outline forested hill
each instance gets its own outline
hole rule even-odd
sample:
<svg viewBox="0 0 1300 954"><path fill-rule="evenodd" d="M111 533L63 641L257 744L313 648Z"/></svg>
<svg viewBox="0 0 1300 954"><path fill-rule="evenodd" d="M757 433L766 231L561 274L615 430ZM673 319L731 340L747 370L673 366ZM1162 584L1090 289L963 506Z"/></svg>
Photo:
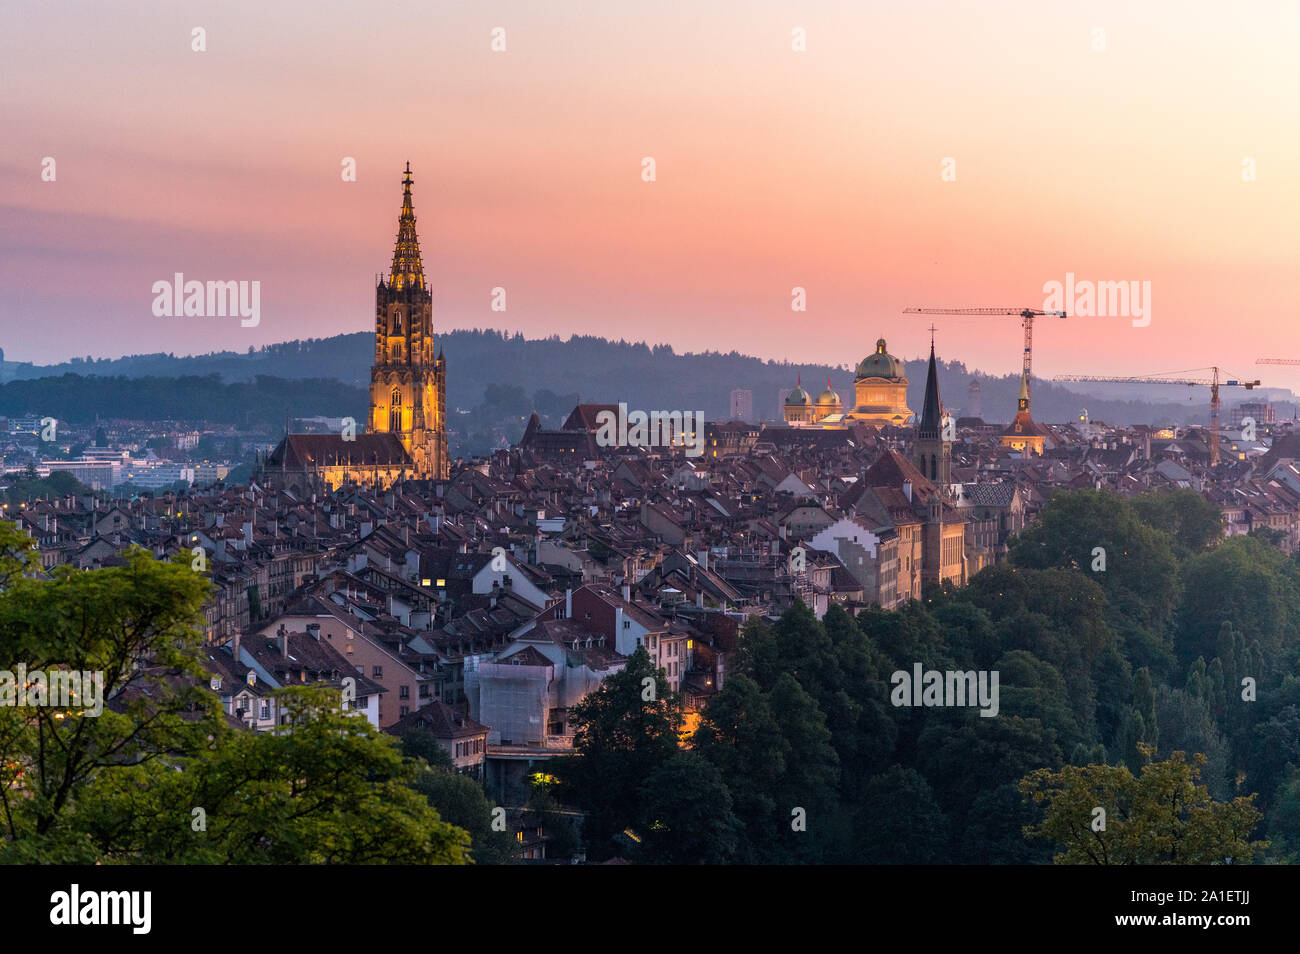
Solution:
<svg viewBox="0 0 1300 954"><path fill-rule="evenodd" d="M799 375L814 397L823 389L828 376L846 404L852 400L852 371L820 365L767 361L738 353L678 354L670 347L585 336L526 339L523 335L476 329L449 332L438 337L448 361L448 401L453 408L469 409L483 405L488 385L516 386L530 396L546 391L559 395L577 394L583 401L624 402L637 409L702 410L710 420L727 417L730 392L736 388L752 389L755 416L763 420L777 417L779 390L792 387ZM180 357L163 353L97 360L77 359L50 367L6 362L0 370L8 413L21 413L29 399L44 403L35 379L62 378L60 392L76 385L63 375L167 378L220 376L224 382L246 382L256 388L258 377L294 380L328 378L356 388L368 385L374 338L369 332L292 341L239 353L230 351ZM1085 406L1093 419L1117 424L1202 421L1208 417L1208 394L1186 389L1171 400L1105 400L1077 395L1049 382L1034 381L1034 417L1045 422L1076 420ZM1019 375L989 377L955 361L939 363L940 389L947 406L959 415L968 413L968 384L976 374L982 387L982 417L993 422L1007 422L1015 412ZM926 362L907 361L910 406L918 411L922 404ZM126 415L107 407L102 413Z"/></svg>

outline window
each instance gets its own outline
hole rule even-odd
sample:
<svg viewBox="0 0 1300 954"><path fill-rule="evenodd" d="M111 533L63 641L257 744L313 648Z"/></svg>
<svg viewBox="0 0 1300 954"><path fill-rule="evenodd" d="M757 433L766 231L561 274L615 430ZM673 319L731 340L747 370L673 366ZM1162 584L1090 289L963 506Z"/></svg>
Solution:
<svg viewBox="0 0 1300 954"><path fill-rule="evenodd" d="M404 699L410 699L410 689L409 685L401 685L399 689L399 698Z"/></svg>
<svg viewBox="0 0 1300 954"><path fill-rule="evenodd" d="M382 666L376 665L372 667L372 674L373 678L380 679L383 675L383 670Z"/></svg>
<svg viewBox="0 0 1300 954"><path fill-rule="evenodd" d="M630 629L630 621L628 620L624 620L623 623L623 627L625 630Z"/></svg>
<svg viewBox="0 0 1300 954"><path fill-rule="evenodd" d="M263 699L260 703L259 719L266 720L271 718L271 709L269 700Z"/></svg>
<svg viewBox="0 0 1300 954"><path fill-rule="evenodd" d="M390 398L390 413L389 430L393 432L398 432L402 430L402 395L400 389L395 387L392 391Z"/></svg>

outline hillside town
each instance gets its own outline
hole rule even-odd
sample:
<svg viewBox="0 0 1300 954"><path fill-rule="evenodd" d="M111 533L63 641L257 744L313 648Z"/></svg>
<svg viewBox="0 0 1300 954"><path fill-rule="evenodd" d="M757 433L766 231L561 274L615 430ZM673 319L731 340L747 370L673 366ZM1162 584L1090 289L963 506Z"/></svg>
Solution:
<svg viewBox="0 0 1300 954"><path fill-rule="evenodd" d="M834 604L853 614L873 605L888 609L924 597L928 586L958 585L1006 556L1009 544L1056 489L1102 488L1130 496L1162 488L1191 488L1218 506L1227 536L1262 531L1288 554L1300 546L1300 435L1271 420L1254 442L1221 435L1220 462L1211 468L1208 431L1109 426L1100 422L1032 426L1036 446L1010 446L1007 427L947 416L932 380L916 425L850 423L837 427L721 422L707 424L702 456L671 447L602 446L596 435L602 405L579 405L560 429L545 431L532 420L517 445L480 460L458 461L450 478L330 485L289 464L312 455L312 435L288 435L248 485L199 487L116 500L87 493L4 505L34 541L45 571L64 564L86 570L121 564L128 547L190 561L214 586L205 614L209 685L234 725L269 732L286 719L272 693L283 685L316 683L353 690L347 706L392 735L419 728L434 734L460 772L479 780L499 804L522 804L528 776L573 747L570 709L643 647L679 698L689 726L726 681L742 624L751 616L774 618L800 600L820 618ZM514 819L524 857L544 858L547 838Z"/></svg>
<svg viewBox="0 0 1300 954"><path fill-rule="evenodd" d="M1056 425L1033 418L1028 337L1017 405L981 415L979 383L972 380L961 416L951 414L940 393L934 328L920 410L909 408L906 369L882 337L857 366L851 402L828 386L815 398L797 381L780 395L780 420L758 422L748 390L733 392L731 420L707 422L699 411L629 411L626 402L579 403L559 427L545 427L534 412L515 444L484 457L449 459L446 357L433 339L432 304L417 235L408 163L392 267L378 282L368 417L306 421L307 429L247 448L235 430L112 420L62 431L52 415L6 421L6 455L30 454L25 471L10 471L3 513L33 540L42 573L126 566L131 547L187 565L212 585L203 613L202 669L231 727L257 733L286 732L295 722L286 686L336 689L342 709L403 740L417 731L436 741L452 771L478 781L493 804L505 807L520 860L550 860L551 832L523 807L550 760L575 752L575 708L643 651L678 707L683 745L738 665L742 627L803 605L820 621L835 606L850 614L906 607L1008 559L1012 544L1059 490L1106 489L1126 498L1164 489L1192 490L1218 508L1226 536L1261 535L1289 554L1300 546L1300 437L1267 401L1238 403L1219 428L1218 368L1213 386L1211 427L1114 426L1088 419ZM22 495L23 481L49 485L61 475L76 491ZM234 455L253 450L252 472L234 473ZM108 699L109 709L130 703L125 694Z"/></svg>

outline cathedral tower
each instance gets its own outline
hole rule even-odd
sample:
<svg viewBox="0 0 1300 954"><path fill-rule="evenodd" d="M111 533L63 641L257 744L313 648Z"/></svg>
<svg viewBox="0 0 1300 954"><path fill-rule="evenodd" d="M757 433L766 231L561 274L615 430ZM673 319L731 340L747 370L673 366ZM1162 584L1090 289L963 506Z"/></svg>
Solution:
<svg viewBox="0 0 1300 954"><path fill-rule="evenodd" d="M446 427L445 360L441 353L436 354L432 325L432 297L424 274L410 189L413 181L408 162L403 181L404 193L392 265L387 280L381 278L376 289L376 331L374 359L371 372L369 433L394 433L412 458L415 477L447 479L449 467Z"/></svg>
<svg viewBox="0 0 1300 954"><path fill-rule="evenodd" d="M913 453L915 467L943 492L951 482L951 466L952 444L944 435L944 413L939 394L934 346L932 338L923 408L917 428L917 435Z"/></svg>

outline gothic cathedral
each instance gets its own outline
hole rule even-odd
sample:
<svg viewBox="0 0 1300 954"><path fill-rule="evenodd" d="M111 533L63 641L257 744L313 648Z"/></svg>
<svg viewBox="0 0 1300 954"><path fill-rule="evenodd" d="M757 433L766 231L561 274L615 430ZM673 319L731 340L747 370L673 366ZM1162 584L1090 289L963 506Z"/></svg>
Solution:
<svg viewBox="0 0 1300 954"><path fill-rule="evenodd" d="M411 458L415 477L447 479L449 468L446 426L445 360L441 352L436 355L432 324L432 297L424 274L413 208L411 187L413 179L407 162L399 226L391 269L387 281L381 278L376 290L376 317L375 352L371 371L369 433L390 433L398 437Z"/></svg>
<svg viewBox="0 0 1300 954"><path fill-rule="evenodd" d="M375 349L371 375L369 419L364 434L287 434L275 450L256 465L254 482L304 494L351 485L385 489L404 479L447 479L450 474L446 425L445 358L436 352L432 328L432 297L424 275L411 196L412 179L408 162L403 182L404 196L392 266L386 281L381 277L376 290Z"/></svg>

